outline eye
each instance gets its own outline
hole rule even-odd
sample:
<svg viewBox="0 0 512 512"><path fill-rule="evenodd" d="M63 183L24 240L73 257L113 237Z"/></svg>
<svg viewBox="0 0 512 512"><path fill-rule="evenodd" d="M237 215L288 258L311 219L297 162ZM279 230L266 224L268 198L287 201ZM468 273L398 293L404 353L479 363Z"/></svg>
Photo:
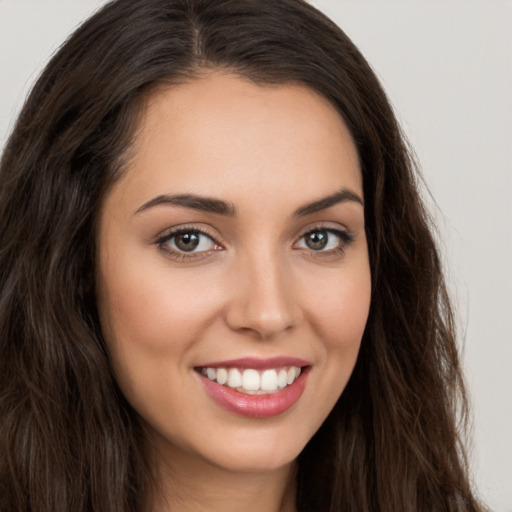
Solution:
<svg viewBox="0 0 512 512"><path fill-rule="evenodd" d="M211 237L207 234L197 229L182 228L182 229L172 231L157 240L157 244L165 250L174 253L184 254L182 255L201 253L219 249L220 247L218 243Z"/></svg>
<svg viewBox="0 0 512 512"><path fill-rule="evenodd" d="M302 236L296 246L297 248L310 250L317 252L331 252L342 251L353 241L353 237L349 232L332 228L318 228L309 231Z"/></svg>

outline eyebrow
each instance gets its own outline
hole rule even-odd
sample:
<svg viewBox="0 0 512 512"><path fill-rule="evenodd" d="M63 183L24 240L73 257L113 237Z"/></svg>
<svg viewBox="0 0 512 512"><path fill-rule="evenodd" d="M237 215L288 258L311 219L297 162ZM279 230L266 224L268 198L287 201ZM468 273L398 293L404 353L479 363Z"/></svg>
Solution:
<svg viewBox="0 0 512 512"><path fill-rule="evenodd" d="M143 204L143 205L134 212L137 214L153 207L164 204L184 207L186 208L224 215L235 216L236 212L234 205L225 201L213 198L205 197L192 194L178 194L174 195L164 194L156 197Z"/></svg>
<svg viewBox="0 0 512 512"><path fill-rule="evenodd" d="M136 210L135 214L137 214L159 205L171 205L223 215L234 217L236 214L236 209L233 204L219 199L191 194L165 194L159 195L145 203ZM358 194L346 188L335 193L298 208L294 213L292 217L301 217L327 209L337 204L349 201L357 203L364 206L364 201Z"/></svg>
<svg viewBox="0 0 512 512"><path fill-rule="evenodd" d="M294 217L300 217L321 211L327 209L340 203L349 202L355 202L364 207L364 201L358 194L347 188L344 188L339 191L331 195L313 202L301 207L294 212Z"/></svg>

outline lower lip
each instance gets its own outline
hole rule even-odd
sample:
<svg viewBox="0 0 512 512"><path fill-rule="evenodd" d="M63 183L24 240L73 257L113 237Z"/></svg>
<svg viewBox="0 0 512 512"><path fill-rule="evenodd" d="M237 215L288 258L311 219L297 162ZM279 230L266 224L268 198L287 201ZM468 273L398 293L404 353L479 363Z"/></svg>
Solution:
<svg viewBox="0 0 512 512"><path fill-rule="evenodd" d="M299 399L305 388L306 382L310 367L304 369L294 382L283 389L274 393L258 395L245 394L234 389L219 384L198 373L199 378L205 387L208 394L218 404L230 412L243 416L254 418L267 418L279 415L291 408Z"/></svg>

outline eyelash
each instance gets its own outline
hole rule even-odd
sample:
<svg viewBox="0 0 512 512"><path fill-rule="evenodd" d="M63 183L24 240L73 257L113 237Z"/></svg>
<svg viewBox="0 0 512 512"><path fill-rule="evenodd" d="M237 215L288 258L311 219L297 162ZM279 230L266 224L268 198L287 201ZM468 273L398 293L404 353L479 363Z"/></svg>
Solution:
<svg viewBox="0 0 512 512"><path fill-rule="evenodd" d="M320 232L329 234L330 235L334 235L339 238L339 242L334 248L327 250L317 250L304 248L308 253L309 257L319 258L330 257L343 254L347 249L355 240L355 236L351 231L327 226L320 225L309 229L300 236L299 241L295 245L309 235Z"/></svg>
<svg viewBox="0 0 512 512"><path fill-rule="evenodd" d="M189 227L185 226L173 230L158 238L155 243L161 250L170 255L175 259L179 261L191 261L202 258L214 251L219 250L217 248L209 250L196 252L186 252L170 248L167 244L174 238L182 234L196 234L204 236L211 240L216 247L222 247L222 245L209 233L207 231L197 227Z"/></svg>
<svg viewBox="0 0 512 512"><path fill-rule="evenodd" d="M175 229L160 237L155 241L155 245L178 261L191 261L203 258L212 252L218 250L223 247L211 234L201 228L185 226ZM299 241L294 244L294 248L302 240L309 235L320 232L326 233L337 236L340 240L336 247L325 251L305 248L297 248L297 250L303 250L307 251L309 256L316 258L328 257L344 253L349 246L354 242L355 238L353 234L348 230L344 230L320 225L307 230L300 236ZM190 252L182 251L170 248L168 243L181 234L193 234L205 236L215 245L214 249L195 252Z"/></svg>

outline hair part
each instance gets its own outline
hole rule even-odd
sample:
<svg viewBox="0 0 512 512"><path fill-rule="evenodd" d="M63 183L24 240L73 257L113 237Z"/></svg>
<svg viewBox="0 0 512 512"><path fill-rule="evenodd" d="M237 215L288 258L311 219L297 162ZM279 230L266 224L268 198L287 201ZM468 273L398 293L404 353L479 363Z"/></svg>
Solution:
<svg viewBox="0 0 512 512"><path fill-rule="evenodd" d="M0 448L0 508L3 512L140 511L152 485L152 475L142 448L143 430L140 420L118 389L99 325L95 290L96 224L104 195L126 169L134 136L147 98L161 85L178 84L218 70L239 75L258 84L300 83L317 91L330 101L346 122L358 150L363 177L366 227L372 272L372 303L361 351L351 379L329 418L299 456L298 511L482 511L473 495L468 479L457 420L464 421L467 405L454 336L454 322L429 218L418 194L416 170L386 96L372 70L348 37L318 10L300 0L127 0L111 2L86 21L54 56L32 90L5 148L0 169Z"/></svg>

